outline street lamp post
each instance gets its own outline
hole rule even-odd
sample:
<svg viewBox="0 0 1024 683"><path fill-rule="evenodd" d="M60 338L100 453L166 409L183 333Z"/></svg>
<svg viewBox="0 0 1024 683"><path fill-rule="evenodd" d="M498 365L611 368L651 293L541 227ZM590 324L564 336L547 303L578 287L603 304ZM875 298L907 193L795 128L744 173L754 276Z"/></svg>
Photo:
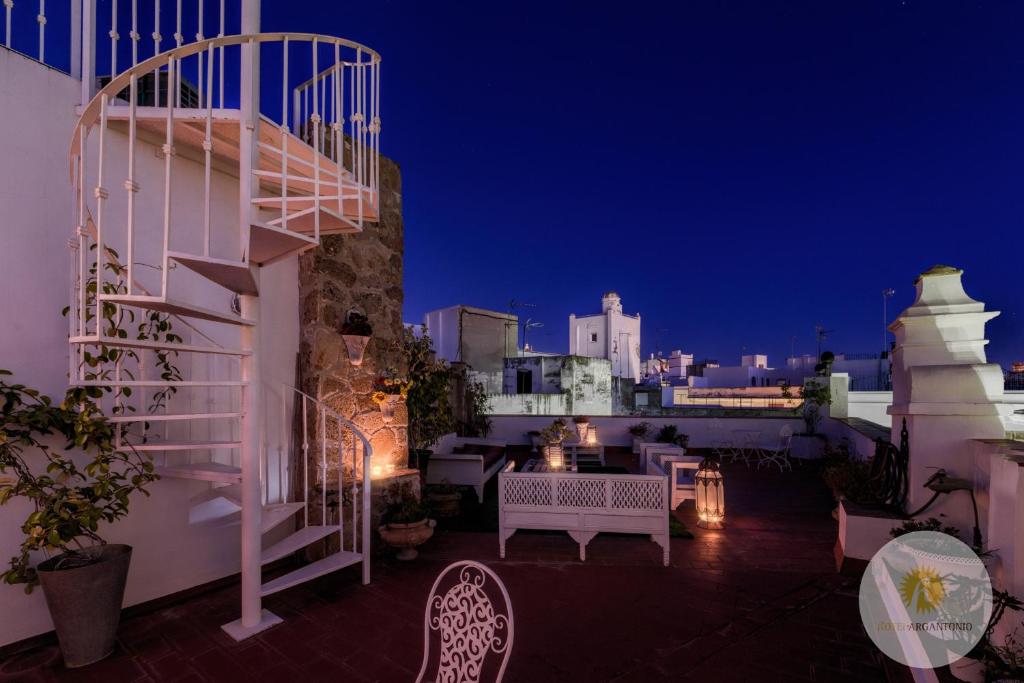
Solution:
<svg viewBox="0 0 1024 683"><path fill-rule="evenodd" d="M891 288L887 288L882 291L883 309L883 338L882 353L887 353L888 332L887 327L888 323L887 308L887 301L895 294L894 289Z"/></svg>

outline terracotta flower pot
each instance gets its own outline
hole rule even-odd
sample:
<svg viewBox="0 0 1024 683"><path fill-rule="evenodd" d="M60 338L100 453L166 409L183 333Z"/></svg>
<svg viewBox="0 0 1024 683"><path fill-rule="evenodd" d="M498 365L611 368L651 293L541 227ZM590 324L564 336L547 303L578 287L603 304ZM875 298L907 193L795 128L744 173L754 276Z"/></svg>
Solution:
<svg viewBox="0 0 1024 683"><path fill-rule="evenodd" d="M407 561L415 558L418 554L415 548L427 541L433 534L436 522L431 519L426 518L412 523L392 523L380 526L378 530L383 540L390 546L400 550L397 556L399 560Z"/></svg>
<svg viewBox="0 0 1024 683"><path fill-rule="evenodd" d="M365 350L371 338L370 336L352 335L341 335L344 341L347 349L350 362L352 366L361 366L364 356Z"/></svg>
<svg viewBox="0 0 1024 683"><path fill-rule="evenodd" d="M58 569L66 556L62 554L41 563L37 569L44 594L54 625L66 665L70 668L86 666L103 659L112 653L114 649L132 548L126 545L108 544L90 550L98 556L98 561L92 564L68 569Z"/></svg>

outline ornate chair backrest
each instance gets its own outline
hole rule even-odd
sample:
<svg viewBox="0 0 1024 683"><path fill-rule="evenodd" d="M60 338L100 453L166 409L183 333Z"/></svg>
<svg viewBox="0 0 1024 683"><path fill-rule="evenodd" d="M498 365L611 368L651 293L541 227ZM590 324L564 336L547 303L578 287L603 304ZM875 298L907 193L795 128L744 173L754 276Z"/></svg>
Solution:
<svg viewBox="0 0 1024 683"><path fill-rule="evenodd" d="M460 561L450 565L443 570L434 583L426 605L424 629L424 656L417 682L433 681L439 683L477 683L483 681L501 682L512 648L514 631L512 606L506 589L499 577L485 565L471 561Z"/></svg>
<svg viewBox="0 0 1024 683"><path fill-rule="evenodd" d="M787 424L780 429L779 436L779 450L789 450L794 431L792 427Z"/></svg>

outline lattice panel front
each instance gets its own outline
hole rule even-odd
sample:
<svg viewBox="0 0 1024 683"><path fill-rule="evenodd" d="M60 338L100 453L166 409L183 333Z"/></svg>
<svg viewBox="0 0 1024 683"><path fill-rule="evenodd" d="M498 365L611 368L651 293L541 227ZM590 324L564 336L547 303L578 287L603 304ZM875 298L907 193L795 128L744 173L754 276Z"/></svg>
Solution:
<svg viewBox="0 0 1024 683"><path fill-rule="evenodd" d="M509 505L540 506L552 506L552 497L551 482L545 479L537 478L522 478L510 477L504 481L504 504Z"/></svg>
<svg viewBox="0 0 1024 683"><path fill-rule="evenodd" d="M655 480L636 480L612 481L612 508L623 509L653 510L661 508L663 504L664 488L664 479L659 478Z"/></svg>
<svg viewBox="0 0 1024 683"><path fill-rule="evenodd" d="M577 508L602 508L606 507L605 487L607 480L572 478L558 479L558 505L562 507Z"/></svg>

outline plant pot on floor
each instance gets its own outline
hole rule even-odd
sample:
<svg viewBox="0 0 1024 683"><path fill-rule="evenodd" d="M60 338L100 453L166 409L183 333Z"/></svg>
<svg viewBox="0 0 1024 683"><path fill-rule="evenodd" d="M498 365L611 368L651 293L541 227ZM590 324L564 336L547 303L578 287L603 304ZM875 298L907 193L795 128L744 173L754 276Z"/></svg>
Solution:
<svg viewBox="0 0 1024 683"><path fill-rule="evenodd" d="M378 530L384 542L390 546L399 550L397 558L404 561L415 559L418 555L416 548L424 543L433 535L435 523L433 519L425 518L419 521L410 523L391 523L380 526Z"/></svg>
<svg viewBox="0 0 1024 683"><path fill-rule="evenodd" d="M792 436L790 444L790 457L796 459L804 460L819 459L823 457L826 443L826 439L824 435L818 434L796 434Z"/></svg>
<svg viewBox="0 0 1024 683"><path fill-rule="evenodd" d="M108 544L89 549L99 560L91 564L65 569L59 568L67 556L63 554L44 561L37 568L40 581L59 641L66 665L70 668L85 666L106 658L114 650L132 549L128 545Z"/></svg>

